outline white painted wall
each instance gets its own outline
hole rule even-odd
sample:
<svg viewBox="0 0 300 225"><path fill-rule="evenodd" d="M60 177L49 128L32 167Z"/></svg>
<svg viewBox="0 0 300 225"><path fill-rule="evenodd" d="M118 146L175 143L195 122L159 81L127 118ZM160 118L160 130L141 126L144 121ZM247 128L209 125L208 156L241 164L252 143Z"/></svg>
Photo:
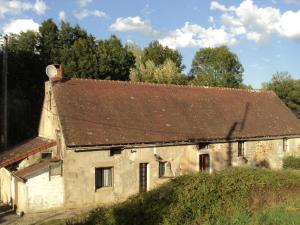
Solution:
<svg viewBox="0 0 300 225"><path fill-rule="evenodd" d="M9 171L4 168L1 168L0 171L0 200L4 203L6 204L10 202L11 198L11 184L10 186L11 180L11 175Z"/></svg>
<svg viewBox="0 0 300 225"><path fill-rule="evenodd" d="M51 180L49 180L49 172L47 171L29 179L26 183L28 194L28 211L40 211L49 209L62 207L64 202L64 186L63 177L59 175L57 176L51 176Z"/></svg>

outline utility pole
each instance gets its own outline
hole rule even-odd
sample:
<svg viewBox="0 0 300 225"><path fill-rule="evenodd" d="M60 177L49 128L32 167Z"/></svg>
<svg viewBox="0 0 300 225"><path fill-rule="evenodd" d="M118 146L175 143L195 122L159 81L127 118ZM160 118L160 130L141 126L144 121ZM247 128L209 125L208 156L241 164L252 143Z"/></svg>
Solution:
<svg viewBox="0 0 300 225"><path fill-rule="evenodd" d="M1 97L2 95L1 104L1 110L2 114L1 121L1 146L4 150L7 146L7 57L8 59L7 45L8 37L5 35L3 38L3 48L2 52L3 52L2 79L2 84Z"/></svg>

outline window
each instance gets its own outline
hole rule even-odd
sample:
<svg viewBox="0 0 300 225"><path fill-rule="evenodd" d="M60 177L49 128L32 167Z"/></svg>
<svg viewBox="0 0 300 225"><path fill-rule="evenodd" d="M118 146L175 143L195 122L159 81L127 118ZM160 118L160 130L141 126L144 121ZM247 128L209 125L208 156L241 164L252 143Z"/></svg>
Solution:
<svg viewBox="0 0 300 225"><path fill-rule="evenodd" d="M289 151L288 150L288 140L289 139L285 138L283 140L283 152Z"/></svg>
<svg viewBox="0 0 300 225"><path fill-rule="evenodd" d="M198 147L197 145L198 149L199 150L203 150L208 149L208 143L198 143Z"/></svg>
<svg viewBox="0 0 300 225"><path fill-rule="evenodd" d="M52 152L42 152L41 155L41 159L48 160L52 158Z"/></svg>
<svg viewBox="0 0 300 225"><path fill-rule="evenodd" d="M159 177L164 177L165 176L166 168L166 162L161 162L160 160L159 165Z"/></svg>
<svg viewBox="0 0 300 225"><path fill-rule="evenodd" d="M110 156L118 155L122 153L122 148L116 147L115 148L111 148L110 151Z"/></svg>
<svg viewBox="0 0 300 225"><path fill-rule="evenodd" d="M96 168L95 171L95 188L98 189L104 187L112 187L112 167L108 167L104 168Z"/></svg>
<svg viewBox="0 0 300 225"><path fill-rule="evenodd" d="M238 157L244 157L244 142L243 141L239 141L238 144Z"/></svg>

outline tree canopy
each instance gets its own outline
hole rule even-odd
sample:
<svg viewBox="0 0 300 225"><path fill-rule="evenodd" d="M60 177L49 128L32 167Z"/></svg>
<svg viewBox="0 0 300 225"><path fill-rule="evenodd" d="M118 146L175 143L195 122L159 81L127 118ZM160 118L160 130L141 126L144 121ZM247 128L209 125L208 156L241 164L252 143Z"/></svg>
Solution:
<svg viewBox="0 0 300 225"><path fill-rule="evenodd" d="M271 90L275 92L278 96L291 110L296 111L300 111L300 80L296 80L292 79L292 75L285 71L283 72L278 72L274 74L270 82L263 83L262 87L267 90Z"/></svg>
<svg viewBox="0 0 300 225"><path fill-rule="evenodd" d="M186 84L187 82L185 76L180 73L176 65L171 59L167 59L164 63L158 66L156 66L154 62L150 60L148 60L145 64L141 64L139 68L133 68L130 73L130 80L134 81L143 82L155 83L168 84Z"/></svg>
<svg viewBox="0 0 300 225"><path fill-rule="evenodd" d="M99 77L97 77L101 79L122 80L129 80L129 76L130 70L135 64L135 60L134 55L125 48L117 37L113 35L107 40L100 40L98 43L97 53L98 55L98 61Z"/></svg>
<svg viewBox="0 0 300 225"><path fill-rule="evenodd" d="M182 55L176 50L171 49L167 47L162 46L158 41L153 41L143 50L143 54L141 59L142 63L146 63L149 60L153 61L153 63L157 66L161 65L168 59L172 60L175 64L178 69L179 72L183 72L182 71L185 67L182 63Z"/></svg>
<svg viewBox="0 0 300 225"><path fill-rule="evenodd" d="M190 71L190 75L192 79L191 84L195 85L216 86L228 87L233 88L237 88L241 87L243 79L243 75L244 69L238 58L236 54L232 53L225 45L220 47L212 48L203 48L197 51L192 62L192 66Z"/></svg>

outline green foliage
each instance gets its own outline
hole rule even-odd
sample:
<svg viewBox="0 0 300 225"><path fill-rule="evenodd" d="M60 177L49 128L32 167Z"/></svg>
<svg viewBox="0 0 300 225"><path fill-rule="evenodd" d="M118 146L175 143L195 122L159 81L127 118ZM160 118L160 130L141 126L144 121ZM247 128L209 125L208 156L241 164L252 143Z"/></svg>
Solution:
<svg viewBox="0 0 300 225"><path fill-rule="evenodd" d="M300 158L298 157L290 156L288 156L284 158L283 161L283 168L288 169L288 168L293 169L300 169Z"/></svg>
<svg viewBox="0 0 300 225"><path fill-rule="evenodd" d="M239 61L238 57L233 53L225 46L213 48L203 48L198 51L195 55L192 63L192 67L190 73L190 77L194 78L191 82L192 85L217 86L228 87L233 88L237 88L241 87L243 78L242 80L244 70L242 65Z"/></svg>
<svg viewBox="0 0 300 225"><path fill-rule="evenodd" d="M38 42L39 44L37 47L40 53L41 58L45 65L52 63L53 59L55 56L56 49L58 48L58 28L56 24L51 20L53 19L48 19L41 24L39 28L38 38Z"/></svg>
<svg viewBox="0 0 300 225"><path fill-rule="evenodd" d="M134 44L126 44L126 49L134 55L135 59L135 68L139 68L142 64L142 60L143 52L142 47L141 49L138 45Z"/></svg>
<svg viewBox="0 0 300 225"><path fill-rule="evenodd" d="M277 205L273 207L259 211L255 213L239 213L235 215L231 218L225 219L221 219L213 225L293 225L300 224L300 217L299 212L300 204L300 200L296 200L294 201L289 201L285 203Z"/></svg>
<svg viewBox="0 0 300 225"><path fill-rule="evenodd" d="M185 67L182 63L182 55L176 50L171 49L167 47L163 47L158 41L153 41L144 49L143 54L141 60L144 65L147 61L151 60L156 66L160 66L161 65L168 59L172 60L175 64L178 69L179 72L183 72L182 71Z"/></svg>
<svg viewBox="0 0 300 225"><path fill-rule="evenodd" d="M68 77L89 78L97 78L97 67L96 48L93 36L85 39L80 38L76 40L73 45L69 48L65 46L62 50L61 58L61 62L64 76Z"/></svg>
<svg viewBox="0 0 300 225"><path fill-rule="evenodd" d="M277 172L261 169L236 169L232 168L227 170L210 175L204 173L181 176L169 182L154 190L136 196L123 203L114 205L110 207L101 207L92 212L81 221L74 222L69 224L86 224L113 225L120 224L129 225L142 224L146 225L155 224L173 225L198 224L216 224L221 221L229 220L235 213L247 214L251 214L251 202L254 197L258 197L270 195L277 197L274 201L282 199L286 196L290 189L294 187L299 189L300 185L300 176L285 171Z"/></svg>
<svg viewBox="0 0 300 225"><path fill-rule="evenodd" d="M129 80L129 76L130 70L135 64L135 60L133 54L127 50L116 36L112 36L107 40L102 40L98 42L98 47L97 52L99 59L98 63L99 77L97 77L101 79L122 80Z"/></svg>
<svg viewBox="0 0 300 225"><path fill-rule="evenodd" d="M14 34L11 35L9 39L8 48L12 52L24 52L33 53L37 51L38 37L38 33L37 33L33 31L28 31L26 32L22 32L18 35Z"/></svg>
<svg viewBox="0 0 300 225"><path fill-rule="evenodd" d="M173 61L169 59L166 59L164 63L160 66L156 66L154 62L150 60L148 60L145 64L141 64L139 68L133 68L130 72L130 79L131 81L142 82L157 83L166 84L185 84L187 83L185 77L181 74L179 72L177 67Z"/></svg>
<svg viewBox="0 0 300 225"><path fill-rule="evenodd" d="M300 111L300 80L296 80L292 79L292 76L287 72L278 72L273 75L273 76L271 81L269 82L263 83L263 89L270 90L274 91L278 96L291 110L296 111Z"/></svg>

